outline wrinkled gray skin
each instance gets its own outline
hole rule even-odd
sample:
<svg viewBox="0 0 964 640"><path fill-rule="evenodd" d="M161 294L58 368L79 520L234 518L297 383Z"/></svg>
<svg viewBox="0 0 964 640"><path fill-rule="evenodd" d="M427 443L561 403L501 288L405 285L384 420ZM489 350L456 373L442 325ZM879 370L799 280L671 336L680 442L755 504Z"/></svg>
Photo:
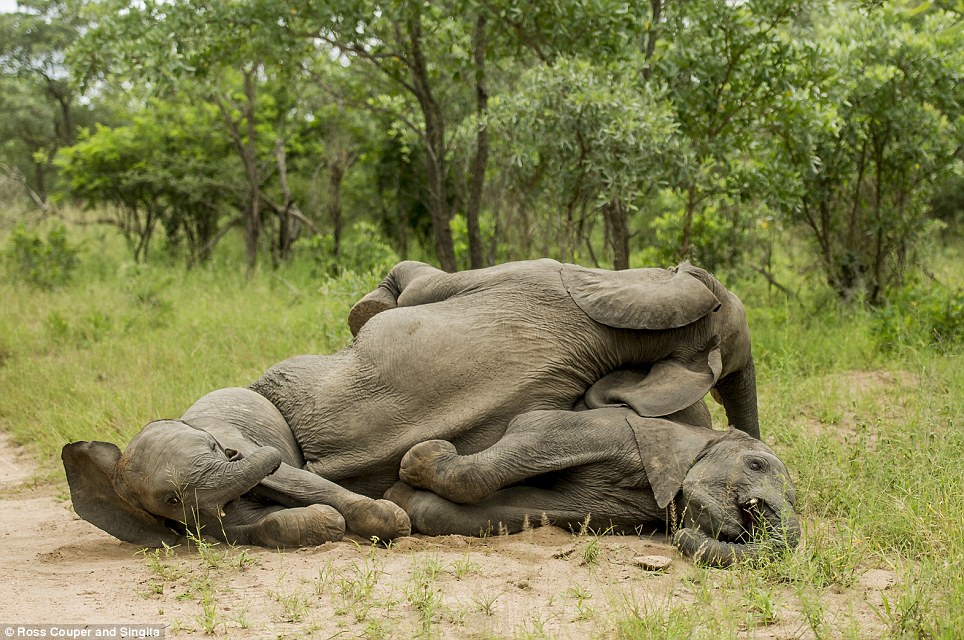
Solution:
<svg viewBox="0 0 964 640"><path fill-rule="evenodd" d="M67 445L62 452L75 508L81 516L119 538L148 546L172 541L186 525L229 540L269 546L301 546L336 539L347 529L364 537L394 538L410 532L409 518L399 507L379 499L397 480L401 458L415 445L432 438L450 441L462 455L476 453L498 442L513 418L531 410L570 409L584 396L589 408L628 405L640 416L665 416L698 402L711 388L722 401L731 424L755 436L759 435L753 365L742 303L709 274L686 263L673 270L645 269L611 272L540 260L452 274L413 261L398 264L379 287L354 306L348 320L356 341L337 354L293 357L271 368L247 389L226 389L205 396L178 420L153 422L134 438L124 453L110 443L86 442Z"/></svg>
<svg viewBox="0 0 964 640"><path fill-rule="evenodd" d="M709 565L724 566L762 555L773 555L796 547L801 532L793 507L795 498L792 483L784 465L765 444L737 430L722 433L709 428L709 416L702 402L665 419L640 417L629 408L608 408L583 411L536 411L523 414L511 422L504 436L490 448L471 455L459 455L451 443L441 440L426 441L412 448L401 461L400 480L385 496L404 507L415 531L433 535L478 535L501 529L514 533L546 519L557 526L577 528L590 516L590 526L622 532L640 531L651 525L661 528L680 526L673 539L684 555Z"/></svg>

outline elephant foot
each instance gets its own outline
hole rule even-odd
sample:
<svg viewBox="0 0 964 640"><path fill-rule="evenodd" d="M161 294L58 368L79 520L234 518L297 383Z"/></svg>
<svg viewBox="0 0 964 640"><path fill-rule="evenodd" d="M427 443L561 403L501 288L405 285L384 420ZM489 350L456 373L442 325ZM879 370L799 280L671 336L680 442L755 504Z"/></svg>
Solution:
<svg viewBox="0 0 964 640"><path fill-rule="evenodd" d="M455 446L449 442L442 440L428 440L414 446L406 453L401 461L399 475L400 479L412 486L429 490L455 502L462 502L455 494L459 493L458 488L461 483L449 481L446 467L450 465L459 457Z"/></svg>
<svg viewBox="0 0 964 640"><path fill-rule="evenodd" d="M354 505L346 515L349 530L362 537L369 539L376 537L380 540L387 541L406 536L411 535L411 522L407 514L402 507L392 501L382 499L378 500L367 500L363 503Z"/></svg>
<svg viewBox="0 0 964 640"><path fill-rule="evenodd" d="M445 535L449 534L478 535L478 531L471 530L465 531L458 510L466 508L448 501L434 493L416 489L404 482L399 480L385 493L385 497L403 508L409 516L413 531L428 535Z"/></svg>
<svg viewBox="0 0 964 640"><path fill-rule="evenodd" d="M499 488L490 486L484 482L485 475L470 465L463 464L459 470L455 468L461 458L453 444L443 440L429 440L414 446L406 453L401 462L399 475L400 479L414 487L426 489L449 501L460 504L473 504L483 501Z"/></svg>
<svg viewBox="0 0 964 640"><path fill-rule="evenodd" d="M385 498L396 504L405 511L410 519L412 530L422 533L433 534L433 528L425 525L436 520L425 513L423 497L427 495L433 495L424 491L420 491L403 481L398 481L386 491Z"/></svg>
<svg viewBox="0 0 964 640"><path fill-rule="evenodd" d="M408 513L411 502L416 493L415 489L403 481L398 481L384 493L384 499L389 501L395 504Z"/></svg>
<svg viewBox="0 0 964 640"><path fill-rule="evenodd" d="M353 306L349 313L348 322L352 335L356 336L363 326L374 316L381 312L397 307L397 302L393 295L386 289L380 287L365 296Z"/></svg>
<svg viewBox="0 0 964 640"><path fill-rule="evenodd" d="M314 504L306 507L287 508L271 513L258 522L255 543L261 546L281 548L293 548L319 545L327 542L341 540L345 532L345 520L336 510L329 506Z"/></svg>

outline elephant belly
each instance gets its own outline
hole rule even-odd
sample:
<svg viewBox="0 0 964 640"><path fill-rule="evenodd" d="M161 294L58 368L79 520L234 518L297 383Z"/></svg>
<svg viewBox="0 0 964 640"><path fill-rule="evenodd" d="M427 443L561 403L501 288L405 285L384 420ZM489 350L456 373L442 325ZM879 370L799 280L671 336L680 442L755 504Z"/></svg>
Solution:
<svg viewBox="0 0 964 640"><path fill-rule="evenodd" d="M376 486L362 493L375 493L388 478L396 478L400 459L412 446L430 439L449 440L465 455L485 449L502 437L509 422L519 414L538 409L571 409L591 384L620 364L625 355L615 348L613 330L592 321L557 282L509 282L498 292L468 290L439 302L396 308L376 315L367 322L339 364L339 369L306 386L298 372L279 380L290 394L293 387L302 398L283 410L304 453L307 468L335 482Z"/></svg>
<svg viewBox="0 0 964 640"><path fill-rule="evenodd" d="M340 403L330 394L320 391L313 416L295 417L293 426L311 470L337 482L382 485L373 477L397 478L398 465L403 455L414 445L429 439L451 440L463 454L473 453L495 444L515 415L535 409L570 409L599 374L597 362L583 359L580 346L589 338L580 339L578 321L588 325L580 310L554 302L534 303L530 297L507 300L503 306L479 308L470 295L428 305L400 308L374 316L360 333L352 350L360 382L345 390L351 400ZM572 314L572 320L566 323L565 313ZM312 427L318 424L328 425L322 430Z"/></svg>
<svg viewBox="0 0 964 640"><path fill-rule="evenodd" d="M557 292L548 292L536 299L526 290L501 297L497 306L491 302L492 294L466 294L428 305L398 308L374 317L360 335L355 347L361 360L368 363L376 378L376 384L391 390L412 403L445 408L450 412L485 413L484 407L502 404L511 398L531 396L532 401L556 405L560 399L571 400L581 394L583 383L579 369L588 367L573 361L573 343L578 342L588 323L568 298Z"/></svg>

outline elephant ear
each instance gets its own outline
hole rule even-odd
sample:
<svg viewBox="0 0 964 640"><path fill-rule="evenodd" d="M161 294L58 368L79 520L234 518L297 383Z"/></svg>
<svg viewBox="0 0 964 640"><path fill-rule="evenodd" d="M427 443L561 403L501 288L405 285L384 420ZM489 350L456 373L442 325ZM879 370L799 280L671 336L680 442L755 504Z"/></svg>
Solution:
<svg viewBox="0 0 964 640"><path fill-rule="evenodd" d="M670 503L681 488L686 475L709 442L714 438L708 438L706 428L687 425L660 419L638 417L629 414L627 420L635 435L644 469L658 506L661 510Z"/></svg>
<svg viewBox="0 0 964 640"><path fill-rule="evenodd" d="M614 271L586 268L574 265L564 265L561 271L563 284L576 304L593 320L610 327L629 329L664 330L685 326L720 308L721 302L711 290L691 272L690 263L683 263L673 270L655 268Z"/></svg>
<svg viewBox="0 0 964 640"><path fill-rule="evenodd" d="M662 417L681 411L699 402L716 383L722 371L722 360L719 347L721 338L715 334L706 344L698 347L683 346L668 357L655 363L648 372L633 370L618 370L606 375L591 386L584 398L589 409L623 405L631 407L638 415L645 417Z"/></svg>
<svg viewBox="0 0 964 640"><path fill-rule="evenodd" d="M115 489L113 478L122 453L115 444L104 442L78 442L64 445L62 456L74 509L82 518L118 539L140 546L157 547L177 544L178 534L164 525L163 520L141 508L131 504L120 496Z"/></svg>

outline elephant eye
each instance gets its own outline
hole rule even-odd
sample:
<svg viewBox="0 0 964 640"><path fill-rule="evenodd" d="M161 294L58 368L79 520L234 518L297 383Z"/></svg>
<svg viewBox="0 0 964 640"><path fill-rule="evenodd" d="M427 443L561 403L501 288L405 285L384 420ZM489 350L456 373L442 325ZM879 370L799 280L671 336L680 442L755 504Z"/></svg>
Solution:
<svg viewBox="0 0 964 640"><path fill-rule="evenodd" d="M172 495L166 499L167 504L173 506L180 504L180 499L177 495Z"/></svg>
<svg viewBox="0 0 964 640"><path fill-rule="evenodd" d="M766 460L759 458L748 458L745 464L750 471L757 472L763 472L767 470L768 464Z"/></svg>

